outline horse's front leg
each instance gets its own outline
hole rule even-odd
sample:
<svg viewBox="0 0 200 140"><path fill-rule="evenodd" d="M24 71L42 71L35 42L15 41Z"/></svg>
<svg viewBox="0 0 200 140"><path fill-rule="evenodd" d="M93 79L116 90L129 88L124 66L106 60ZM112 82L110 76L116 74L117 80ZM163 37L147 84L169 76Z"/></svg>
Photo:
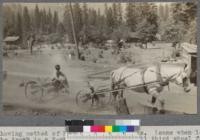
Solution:
<svg viewBox="0 0 200 140"><path fill-rule="evenodd" d="M153 110L152 110L154 114L155 114L158 110L160 114L164 114L165 113L164 106L164 99L163 99L161 94L159 92L155 91L153 95L152 93L151 103L153 106Z"/></svg>
<svg viewBox="0 0 200 140"><path fill-rule="evenodd" d="M112 89L111 94L113 98L112 102L115 102L118 94L118 91L113 91L116 90L115 85L112 81L111 86L111 91Z"/></svg>
<svg viewBox="0 0 200 140"><path fill-rule="evenodd" d="M154 96L152 96L151 99L151 103L153 106L152 110L153 114L156 114L158 110L157 106L156 108L156 104L157 98Z"/></svg>
<svg viewBox="0 0 200 140"><path fill-rule="evenodd" d="M165 102L163 97L161 93L160 95L159 95L157 100L158 100L157 102L157 106L160 114L165 114L165 110L164 105L165 107Z"/></svg>
<svg viewBox="0 0 200 140"><path fill-rule="evenodd" d="M151 96L151 100L150 103L151 103L153 107L152 110L153 114L156 114L158 110L158 106L157 105L158 99L157 99L159 95L159 94L156 89L152 89L154 90L150 90L149 92Z"/></svg>

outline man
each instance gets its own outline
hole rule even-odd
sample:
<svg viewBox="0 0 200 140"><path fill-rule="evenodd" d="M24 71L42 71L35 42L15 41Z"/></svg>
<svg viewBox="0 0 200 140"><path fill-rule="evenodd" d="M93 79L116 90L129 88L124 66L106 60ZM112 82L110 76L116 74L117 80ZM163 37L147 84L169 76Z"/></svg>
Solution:
<svg viewBox="0 0 200 140"><path fill-rule="evenodd" d="M32 55L33 51L33 47L34 43L36 40L34 35L32 35L34 34L30 35L27 41L28 45L28 47L30 48L30 52Z"/></svg>
<svg viewBox="0 0 200 140"><path fill-rule="evenodd" d="M124 41L122 39L118 41L117 48L117 54L119 54L121 50L124 46Z"/></svg>
<svg viewBox="0 0 200 140"><path fill-rule="evenodd" d="M62 88L64 88L66 93L69 93L69 86L67 78L63 72L62 73L60 65L55 65L56 74L54 79L53 77L53 81L52 79L54 85L56 88L56 90L58 90Z"/></svg>

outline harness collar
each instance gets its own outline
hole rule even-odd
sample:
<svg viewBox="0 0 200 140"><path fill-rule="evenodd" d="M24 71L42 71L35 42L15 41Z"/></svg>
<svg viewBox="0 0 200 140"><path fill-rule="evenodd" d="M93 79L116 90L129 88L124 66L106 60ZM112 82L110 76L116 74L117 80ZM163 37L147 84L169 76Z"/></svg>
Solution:
<svg viewBox="0 0 200 140"><path fill-rule="evenodd" d="M163 87L167 85L168 85L168 81L164 82L166 81L163 81L163 78L161 74L161 66L158 62L156 65L155 63L156 69L156 71L154 71L156 74L156 78L159 83L157 84L160 84L161 87ZM144 85L144 89L147 94L149 94L149 93L144 77L146 70L147 72L148 67L147 67L143 69L142 70L141 72L142 76L142 80Z"/></svg>

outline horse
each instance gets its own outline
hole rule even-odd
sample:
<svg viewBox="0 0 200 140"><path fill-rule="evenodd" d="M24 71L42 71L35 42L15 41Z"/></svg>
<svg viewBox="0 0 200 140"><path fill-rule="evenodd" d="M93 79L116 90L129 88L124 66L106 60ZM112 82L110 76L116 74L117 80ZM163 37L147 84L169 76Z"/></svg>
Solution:
<svg viewBox="0 0 200 140"><path fill-rule="evenodd" d="M117 91L115 90L118 89L124 89L127 87L133 87L131 90L133 90L139 93L146 93L150 95L151 95L151 100L150 102L152 106L153 112L154 113L158 112L159 111L161 113L165 113L164 106L164 99L160 96L165 86L169 85L169 82L173 82L177 84L178 85L182 85L185 92L189 92L190 90L190 83L188 71L188 66L185 64L169 64L165 63L161 64L156 63L158 64L151 64L148 66L142 67L124 66L114 70L111 73L111 89L116 91L111 92L113 97L114 97L114 101L116 101L116 97L122 97L123 99L123 90ZM134 88L135 85L136 88Z"/></svg>

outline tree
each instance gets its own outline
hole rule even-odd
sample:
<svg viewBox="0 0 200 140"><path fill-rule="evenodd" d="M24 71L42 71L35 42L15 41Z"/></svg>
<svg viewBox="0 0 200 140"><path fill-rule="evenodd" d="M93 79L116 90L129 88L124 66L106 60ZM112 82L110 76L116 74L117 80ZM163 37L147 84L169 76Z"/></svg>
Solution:
<svg viewBox="0 0 200 140"><path fill-rule="evenodd" d="M54 11L53 24L53 29L55 33L57 31L58 21L59 23L58 15L57 11Z"/></svg>
<svg viewBox="0 0 200 140"><path fill-rule="evenodd" d="M62 22L59 23L57 28L58 28L57 30L58 34L61 34L59 35L64 36L65 32L66 32L64 26Z"/></svg>
<svg viewBox="0 0 200 140"><path fill-rule="evenodd" d="M26 33L30 32L31 24L31 22L29 12L27 7L25 6L23 10L23 29L25 33Z"/></svg>
<svg viewBox="0 0 200 140"><path fill-rule="evenodd" d="M131 3L127 3L126 8L126 24L129 28L130 26L131 31L135 31L136 29L138 17L139 17L137 11L136 13L136 9L135 4Z"/></svg>
<svg viewBox="0 0 200 140"><path fill-rule="evenodd" d="M168 23L165 28L166 28L163 37L164 35L164 40L169 41L174 43L177 42L177 43L182 41L183 40L183 36L186 32L186 29L184 29L184 25L183 23L181 24L174 24L174 21L172 21Z"/></svg>
<svg viewBox="0 0 200 140"><path fill-rule="evenodd" d="M17 34L15 32L16 16L16 15L13 10L10 6L4 5L3 8L3 12L5 16L4 15L3 21L4 28L3 29L3 36L5 37L9 35L12 35Z"/></svg>
<svg viewBox="0 0 200 140"><path fill-rule="evenodd" d="M65 8L64 15L63 24L66 32L68 36L70 42L74 42L73 37L72 29L70 15L70 10L69 5L66 5Z"/></svg>
<svg viewBox="0 0 200 140"><path fill-rule="evenodd" d="M160 20L164 20L165 13L163 4L161 2L159 5L159 17L162 19Z"/></svg>
<svg viewBox="0 0 200 140"><path fill-rule="evenodd" d="M73 6L73 10L72 8L73 12L74 18L75 31L77 36L78 43L80 40L80 32L83 26L82 14L82 10L79 3L75 3Z"/></svg>
<svg viewBox="0 0 200 140"><path fill-rule="evenodd" d="M197 44L197 24L196 20L194 20L190 23L189 27L190 25L190 27L186 34L185 35L186 42L187 40L188 42L193 44Z"/></svg>
<svg viewBox="0 0 200 140"><path fill-rule="evenodd" d="M110 31L112 32L115 26L113 23L116 22L113 20L115 20L113 15L113 11L111 7L110 6L107 10L106 17L106 23Z"/></svg>
<svg viewBox="0 0 200 140"><path fill-rule="evenodd" d="M108 6L106 2L104 5L104 12L106 16L108 11Z"/></svg>
<svg viewBox="0 0 200 140"><path fill-rule="evenodd" d="M169 10L169 5L167 4L165 4L165 12L164 19L165 21L168 20L169 16L170 8Z"/></svg>
<svg viewBox="0 0 200 140"><path fill-rule="evenodd" d="M157 15L155 8L156 7L152 4L150 4L146 3L142 5L141 9L141 13L143 16L139 24L137 24L137 33L138 31L140 38L143 40L141 41L147 45L147 42L151 42L151 41L155 40L155 37L158 31L158 22L157 24L158 20Z"/></svg>
<svg viewBox="0 0 200 140"><path fill-rule="evenodd" d="M47 16L46 11L47 10L44 9L40 10L40 28L43 34L46 34L47 30L47 23L48 25L47 20Z"/></svg>
<svg viewBox="0 0 200 140"><path fill-rule="evenodd" d="M186 2L188 3L179 4L181 3L176 3L172 5L173 23L175 25L177 25L178 26L174 26L172 29L177 31L179 33L176 38L179 38L178 42L183 41L192 42L196 43L196 32L195 30L196 26L195 22L196 24L197 4L196 2ZM194 41L191 41L192 40Z"/></svg>
<svg viewBox="0 0 200 140"><path fill-rule="evenodd" d="M66 5L64 15L63 25L64 25L66 31L69 38L69 41L74 43L74 39L73 34L72 25L71 20L72 22L71 15L71 11L73 14L73 22L76 36L78 43L81 39L81 33L83 26L82 14L82 10L79 4L80 3L75 3L77 4L73 4L72 8L72 12L69 5Z"/></svg>
<svg viewBox="0 0 200 140"><path fill-rule="evenodd" d="M82 11L82 17L84 26L88 26L88 17L89 13L88 12L88 8L87 3L84 3L83 6L83 11L82 9L83 13Z"/></svg>
<svg viewBox="0 0 200 140"><path fill-rule="evenodd" d="M47 22L48 28L47 26L48 30L47 28L48 32L48 33L52 33L53 29L53 18L52 13L50 7L47 15Z"/></svg>
<svg viewBox="0 0 200 140"><path fill-rule="evenodd" d="M123 25L119 25L118 28L114 29L114 30L111 35L112 40L119 41L121 39L127 40L129 35L128 32L129 34L130 30L127 26Z"/></svg>
<svg viewBox="0 0 200 140"><path fill-rule="evenodd" d="M151 24L150 21L149 23L147 19L145 19L139 24L138 25L137 29L139 33L139 35L143 41L145 43L153 41L155 38L155 36L157 32L157 28L155 24Z"/></svg>
<svg viewBox="0 0 200 140"><path fill-rule="evenodd" d="M115 3L112 4L112 8L113 22L113 28L116 28L119 24L119 23L118 20L119 22L118 17L118 10L120 9L117 9L117 4Z"/></svg>
<svg viewBox="0 0 200 140"><path fill-rule="evenodd" d="M119 3L117 4L118 14L118 23L120 26L123 22L123 17L122 16L123 12L122 8L121 3Z"/></svg>
<svg viewBox="0 0 200 140"><path fill-rule="evenodd" d="M177 3L173 5L173 16L174 20L176 23L181 22L182 22L186 25L189 25L191 21L195 19L197 11L197 5L196 3L188 2L189 3L185 3L183 4Z"/></svg>
<svg viewBox="0 0 200 140"><path fill-rule="evenodd" d="M17 16L17 17L15 29L16 33L20 38L20 43L22 41L23 33L22 21L22 17L20 13L18 11Z"/></svg>
<svg viewBox="0 0 200 140"><path fill-rule="evenodd" d="M89 14L90 12L89 17L89 25L96 26L97 24L97 11L93 9L89 9Z"/></svg>
<svg viewBox="0 0 200 140"><path fill-rule="evenodd" d="M82 18L83 26L81 32L79 33L81 37L81 40L83 44L87 43L88 37L89 31L88 33L89 27L89 10L87 4L88 3L84 3L82 9Z"/></svg>
<svg viewBox="0 0 200 140"><path fill-rule="evenodd" d="M34 17L35 23L35 28L36 32L39 32L40 26L40 19L41 21L40 16L40 12L37 4L36 3L34 16L35 18Z"/></svg>

